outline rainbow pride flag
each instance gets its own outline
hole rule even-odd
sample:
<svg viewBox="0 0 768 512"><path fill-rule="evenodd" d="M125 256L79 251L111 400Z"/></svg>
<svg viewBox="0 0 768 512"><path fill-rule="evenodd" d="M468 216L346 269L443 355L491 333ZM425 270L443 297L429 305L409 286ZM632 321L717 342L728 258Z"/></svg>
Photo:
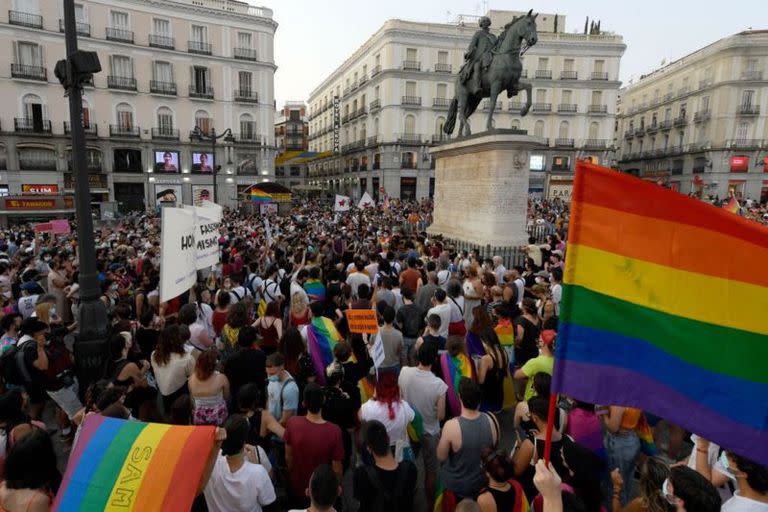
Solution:
<svg viewBox="0 0 768 512"><path fill-rule="evenodd" d="M722 208L731 213L739 215L741 211L741 206L736 198L732 196L727 203L722 206Z"/></svg>
<svg viewBox="0 0 768 512"><path fill-rule="evenodd" d="M265 203L272 202L272 196L269 194L255 187L250 189L250 200L255 203Z"/></svg>
<svg viewBox="0 0 768 512"><path fill-rule="evenodd" d="M75 446L71 454L63 480L53 506L54 511L169 511L190 510L214 441L215 427L177 426L115 419L93 414L86 417Z"/></svg>
<svg viewBox="0 0 768 512"><path fill-rule="evenodd" d="M451 356L445 351L440 357L443 377L448 387L447 397L450 410L453 416L458 416L461 412L461 407L458 394L459 390L459 383L462 376L475 380L475 368L473 363L467 355L462 353L456 356Z"/></svg>
<svg viewBox="0 0 768 512"><path fill-rule="evenodd" d="M636 407L668 420L759 463L768 465L768 373L765 364L768 359L768 322L764 321L768 294L768 273L761 271L768 256L768 228L683 195L606 168L579 162L576 167L557 351L553 377L553 390L588 402Z"/></svg>
<svg viewBox="0 0 768 512"><path fill-rule="evenodd" d="M326 381L325 369L334 360L333 349L342 338L332 321L325 317L315 317L307 327L307 348L314 366L317 380L321 385L325 385Z"/></svg>
<svg viewBox="0 0 768 512"><path fill-rule="evenodd" d="M326 291L325 287L321 281L317 279L307 279L304 284L303 287L308 296L310 301L316 301L323 302L325 301Z"/></svg>

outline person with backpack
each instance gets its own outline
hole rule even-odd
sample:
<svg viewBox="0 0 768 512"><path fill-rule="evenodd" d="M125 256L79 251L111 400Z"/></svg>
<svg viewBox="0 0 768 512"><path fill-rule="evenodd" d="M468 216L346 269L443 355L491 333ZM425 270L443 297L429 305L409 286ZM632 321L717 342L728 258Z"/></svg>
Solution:
<svg viewBox="0 0 768 512"><path fill-rule="evenodd" d="M406 460L397 463L390 447L390 440L385 426L377 420L372 420L365 424L363 435L365 447L374 459L374 464L370 466L361 466L355 469L353 476L353 496L360 504L360 509L369 512L380 512L396 510L398 512L410 512L414 510L414 498L417 479L417 470L414 462Z"/></svg>
<svg viewBox="0 0 768 512"><path fill-rule="evenodd" d="M281 281L279 277L279 267L275 264L271 264L266 271L266 279L264 280L263 289L261 295L267 306L268 305L275 301L279 302L284 296L281 290Z"/></svg>
<svg viewBox="0 0 768 512"><path fill-rule="evenodd" d="M9 381L24 388L29 398L29 414L34 419L40 419L43 407L47 398L46 389L46 374L49 364L48 356L45 349L46 345L46 333L49 326L34 316L23 320L20 331L21 337L17 345L17 351L13 355L13 369Z"/></svg>

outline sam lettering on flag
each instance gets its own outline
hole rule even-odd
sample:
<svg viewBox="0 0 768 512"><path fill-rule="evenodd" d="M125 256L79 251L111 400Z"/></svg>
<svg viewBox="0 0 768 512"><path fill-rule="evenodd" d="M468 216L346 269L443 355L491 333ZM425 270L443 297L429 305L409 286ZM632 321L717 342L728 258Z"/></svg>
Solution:
<svg viewBox="0 0 768 512"><path fill-rule="evenodd" d="M768 228L727 211L605 167L577 162L572 198L568 248L565 266L561 312L552 385L553 391L590 403L611 404L638 408L663 418L758 463L768 464L768 375L764 369L768 354L768 324L764 321L768 294L768 273L755 271L768 259Z"/></svg>
<svg viewBox="0 0 768 512"><path fill-rule="evenodd" d="M338 195L338 193L335 197L334 210L336 212L341 212L350 210L351 202L349 196Z"/></svg>

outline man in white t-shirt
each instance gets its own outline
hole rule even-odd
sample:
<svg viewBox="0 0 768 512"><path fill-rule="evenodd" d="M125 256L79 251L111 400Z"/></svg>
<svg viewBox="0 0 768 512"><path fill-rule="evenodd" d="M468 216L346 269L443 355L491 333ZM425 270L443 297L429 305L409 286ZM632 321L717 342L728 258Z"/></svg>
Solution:
<svg viewBox="0 0 768 512"><path fill-rule="evenodd" d="M360 285L365 284L371 287L371 279L365 271L364 263L358 259L355 263L355 270L349 274L346 280L346 284L350 286L353 300L358 298L358 289Z"/></svg>
<svg viewBox="0 0 768 512"><path fill-rule="evenodd" d="M721 512L768 512L768 466L759 464L739 455L726 450L720 454L720 463L726 475L737 482L739 490L735 491L733 497L722 504Z"/></svg>
<svg viewBox="0 0 768 512"><path fill-rule="evenodd" d="M447 387L446 383L432 373L432 367L437 358L437 345L433 343L422 344L416 355L418 366L414 367L403 367L400 373L398 382L402 399L411 405L422 416L424 435L422 441L422 451L425 468L425 491L428 505L435 493L436 477L438 468L436 450L440 432L440 422L445 416L445 406Z"/></svg>
<svg viewBox="0 0 768 512"><path fill-rule="evenodd" d="M32 316L40 296L45 292L36 281L29 281L21 285L21 289L22 297L20 297L17 303L18 310L24 319L28 318Z"/></svg>
<svg viewBox="0 0 768 512"><path fill-rule="evenodd" d="M280 280L278 267L275 265L271 265L267 272L267 278L264 282L262 296L267 304L268 304L281 298L282 294L280 290L279 282Z"/></svg>
<svg viewBox="0 0 768 512"><path fill-rule="evenodd" d="M451 308L449 303L447 303L447 296L446 291L440 288L435 291L433 302L433 307L429 309L426 315L426 318L433 314L439 316L441 320L439 335L446 339L448 338L449 327L451 315Z"/></svg>

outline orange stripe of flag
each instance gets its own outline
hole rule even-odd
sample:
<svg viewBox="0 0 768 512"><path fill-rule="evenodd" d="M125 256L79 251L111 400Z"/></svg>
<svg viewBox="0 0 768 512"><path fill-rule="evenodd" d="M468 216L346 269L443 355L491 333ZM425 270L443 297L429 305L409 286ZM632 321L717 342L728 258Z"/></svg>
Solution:
<svg viewBox="0 0 768 512"><path fill-rule="evenodd" d="M154 509L171 512L190 509L193 503L195 495L212 447L216 427L199 427L176 427L180 428L191 428L192 432L188 439L176 464L162 507ZM186 497L191 497L187 502Z"/></svg>
<svg viewBox="0 0 768 512"><path fill-rule="evenodd" d="M756 271L754 264L756 258L768 262L768 249L749 243L737 238L696 226L682 225L662 219L641 216L583 202L581 206L580 230L574 230L569 240L571 244L583 245L635 259L643 260L681 270L768 287L768 273Z"/></svg>

